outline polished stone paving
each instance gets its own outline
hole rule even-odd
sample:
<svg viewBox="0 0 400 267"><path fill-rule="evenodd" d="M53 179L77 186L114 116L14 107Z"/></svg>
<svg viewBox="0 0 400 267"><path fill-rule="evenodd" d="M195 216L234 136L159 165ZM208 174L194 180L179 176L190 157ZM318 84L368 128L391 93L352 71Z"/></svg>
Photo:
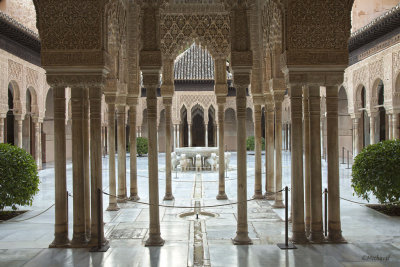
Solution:
<svg viewBox="0 0 400 267"><path fill-rule="evenodd" d="M348 244L298 245L298 249L286 251L279 249L275 244L284 242L284 209L271 209L272 200L249 201L248 206L249 234L255 244L248 246L233 246L231 239L235 237L236 225L236 205L208 208L202 208L201 211L212 213L217 217L200 216L198 221L195 216L182 218L178 215L194 209L160 208L161 233L166 242L163 247L143 247L148 235L149 214L148 205L131 202L120 204L121 210L114 212L104 211L105 233L110 242L111 248L105 253L91 253L86 249L48 249L48 245L52 242L54 229L54 207L33 219L22 221L40 213L54 203L54 170L50 164L40 172L40 193L35 197L32 207L20 207L28 212L8 222L0 222L0 266L400 266L400 218L386 216L361 205L341 200L342 230ZM226 191L229 201L219 201L214 198L218 192L218 173L203 172L198 176L193 172L173 173L173 187L174 201L163 201L164 205L193 206L197 201L204 206L236 202L236 154L232 153L231 168L226 179ZM140 201L148 202L148 182L147 157L139 157L138 162L138 182ZM351 187L351 170L346 169L346 165L340 165L341 196L355 201L366 202L354 196ZM252 197L254 190L254 155L248 154L248 198ZM283 152L283 186L290 186L290 152ZM160 201L165 191L165 155L160 153L159 159ZM103 159L103 179L104 191L108 192L108 158ZM72 164L67 164L68 189L72 194ZM69 201L70 235L72 238L72 197ZM323 189L327 184L326 179L327 173L326 164L323 160ZM104 209L107 209L108 197L104 195ZM127 189L129 193L129 170L127 170ZM265 179L263 173L263 192Z"/></svg>

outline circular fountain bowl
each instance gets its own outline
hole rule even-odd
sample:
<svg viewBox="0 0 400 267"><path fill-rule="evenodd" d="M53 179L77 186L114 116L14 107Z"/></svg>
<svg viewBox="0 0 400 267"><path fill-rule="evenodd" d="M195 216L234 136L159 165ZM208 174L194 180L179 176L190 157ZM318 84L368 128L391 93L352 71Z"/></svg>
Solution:
<svg viewBox="0 0 400 267"><path fill-rule="evenodd" d="M178 213L178 217L183 219L191 221L200 220L206 220L211 218L215 218L219 216L218 214L208 212L201 211L197 212L187 212L179 214Z"/></svg>

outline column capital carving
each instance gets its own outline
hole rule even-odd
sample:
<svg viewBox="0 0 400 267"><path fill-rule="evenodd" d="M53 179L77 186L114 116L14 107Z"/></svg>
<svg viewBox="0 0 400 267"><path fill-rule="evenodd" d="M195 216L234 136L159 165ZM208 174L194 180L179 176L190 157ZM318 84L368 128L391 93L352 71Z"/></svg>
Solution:
<svg viewBox="0 0 400 267"><path fill-rule="evenodd" d="M137 106L138 102L138 97L136 97L128 96L126 100L127 105L131 107L133 106Z"/></svg>
<svg viewBox="0 0 400 267"><path fill-rule="evenodd" d="M274 79L270 79L269 83L269 87L271 92L274 91L278 90L278 91L282 90L285 91L287 87L286 88L286 84L285 79L281 79L273 78Z"/></svg>
<svg viewBox="0 0 400 267"><path fill-rule="evenodd" d="M251 70L247 70L246 72L234 72L233 79L234 86L238 89L237 90L240 88L247 88L249 85L250 84Z"/></svg>
<svg viewBox="0 0 400 267"><path fill-rule="evenodd" d="M156 88L159 86L160 82L160 70L158 69L154 69L150 70L142 71L143 75L143 84L145 88L149 87Z"/></svg>
<svg viewBox="0 0 400 267"><path fill-rule="evenodd" d="M254 95L252 96L254 105L263 105L265 101L264 98L264 96L262 95Z"/></svg>
<svg viewBox="0 0 400 267"><path fill-rule="evenodd" d="M337 70L323 72L317 71L311 71L305 70L293 71L285 70L285 79L287 84L291 86L294 85L305 85L332 86L339 86L343 84L344 76L344 70L340 70L336 71Z"/></svg>
<svg viewBox="0 0 400 267"><path fill-rule="evenodd" d="M116 102L117 97L116 94L109 94L105 93L105 102L108 104L115 104Z"/></svg>
<svg viewBox="0 0 400 267"><path fill-rule="evenodd" d="M226 103L226 96L217 96L216 99L218 107L220 105L225 105Z"/></svg>
<svg viewBox="0 0 400 267"><path fill-rule="evenodd" d="M61 86L65 87L84 88L96 86L103 88L105 84L106 78L106 72L101 71L96 69L92 71L91 70L84 72L78 69L76 71L68 72L69 73L61 72L59 73L51 71L46 74L47 82L51 87Z"/></svg>
<svg viewBox="0 0 400 267"><path fill-rule="evenodd" d="M172 97L167 96L163 96L163 98L162 98L164 106L169 107L173 106L172 105Z"/></svg>
<svg viewBox="0 0 400 267"><path fill-rule="evenodd" d="M276 104L276 102L282 103L284 99L285 95L285 91L281 90L277 91L273 91L273 98Z"/></svg>

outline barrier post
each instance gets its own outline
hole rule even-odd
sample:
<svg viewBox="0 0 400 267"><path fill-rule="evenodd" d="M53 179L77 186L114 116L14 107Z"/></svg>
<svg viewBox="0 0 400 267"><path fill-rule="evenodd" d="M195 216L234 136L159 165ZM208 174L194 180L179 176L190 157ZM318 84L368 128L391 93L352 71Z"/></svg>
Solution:
<svg viewBox="0 0 400 267"><path fill-rule="evenodd" d="M297 247L293 244L288 242L288 202L288 187L286 186L284 190L285 190L285 243L283 244L281 243L277 244L278 247L283 250L290 249L297 249Z"/></svg>
<svg viewBox="0 0 400 267"><path fill-rule="evenodd" d="M327 188L325 188L324 193L324 212L325 210L324 215L324 224L325 236L327 236L327 209L328 195L327 197L328 192Z"/></svg>
<svg viewBox="0 0 400 267"><path fill-rule="evenodd" d="M345 157L344 159L345 155L345 149L346 148L342 147L342 164L345 164Z"/></svg>
<svg viewBox="0 0 400 267"><path fill-rule="evenodd" d="M350 169L349 162L349 151L347 151L347 169Z"/></svg>

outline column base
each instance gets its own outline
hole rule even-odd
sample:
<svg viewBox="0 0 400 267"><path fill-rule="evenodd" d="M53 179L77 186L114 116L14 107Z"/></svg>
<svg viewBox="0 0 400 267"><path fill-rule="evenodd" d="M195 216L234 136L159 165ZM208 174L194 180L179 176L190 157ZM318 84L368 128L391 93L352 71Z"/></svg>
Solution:
<svg viewBox="0 0 400 267"><path fill-rule="evenodd" d="M266 193L265 191L264 198L267 200L275 200L275 194L273 192L269 191L267 191Z"/></svg>
<svg viewBox="0 0 400 267"><path fill-rule="evenodd" d="M225 192L221 192L217 195L216 199L219 200L227 200L228 198Z"/></svg>
<svg viewBox="0 0 400 267"><path fill-rule="evenodd" d="M137 194L134 194L130 196L129 200L133 201L137 201L141 199L140 198Z"/></svg>
<svg viewBox="0 0 400 267"><path fill-rule="evenodd" d="M87 246L90 247L98 247L98 241L97 237L92 239L91 239ZM107 239L103 238L103 242L101 244L102 248L103 247L109 246L109 241Z"/></svg>
<svg viewBox="0 0 400 267"><path fill-rule="evenodd" d="M86 248L88 244L88 240L86 238L86 234L84 233L74 233L73 235L73 239L71 240L70 247L73 248Z"/></svg>
<svg viewBox="0 0 400 267"><path fill-rule="evenodd" d="M255 199L264 199L264 196L261 191L256 191L252 198Z"/></svg>
<svg viewBox="0 0 400 267"><path fill-rule="evenodd" d="M55 234L55 238L51 244L50 243L49 248L65 248L70 246L70 241L67 233L64 233L60 234Z"/></svg>
<svg viewBox="0 0 400 267"><path fill-rule="evenodd" d="M311 233L309 224L308 222L308 226L306 221L305 228L305 232L307 237L311 236L310 235L310 231Z"/></svg>
<svg viewBox="0 0 400 267"><path fill-rule="evenodd" d="M310 242L313 243L321 243L325 242L325 238L322 231L314 232L311 231L310 236Z"/></svg>
<svg viewBox="0 0 400 267"><path fill-rule="evenodd" d="M292 237L291 239L293 243L298 244L305 244L309 242L306 236L305 232L292 232Z"/></svg>
<svg viewBox="0 0 400 267"><path fill-rule="evenodd" d="M340 230L334 231L332 231L332 230L328 232L328 236L327 238L328 242L335 243L347 243L347 242L342 235L342 232Z"/></svg>
<svg viewBox="0 0 400 267"><path fill-rule="evenodd" d="M251 245L253 244L252 240L248 237L248 232L237 232L237 234L235 238L233 240L233 244L236 245Z"/></svg>
<svg viewBox="0 0 400 267"><path fill-rule="evenodd" d="M146 247L151 246L163 246L165 242L166 241L161 238L160 234L150 234L149 238L146 240L145 245Z"/></svg>
<svg viewBox="0 0 400 267"><path fill-rule="evenodd" d="M123 196L118 196L117 201L117 203L126 203L127 202L127 198L124 194Z"/></svg>
<svg viewBox="0 0 400 267"><path fill-rule="evenodd" d="M116 203L113 203L109 204L109 205L106 210L109 211L118 211L120 209Z"/></svg>
<svg viewBox="0 0 400 267"><path fill-rule="evenodd" d="M278 209L281 208L285 208L285 206L282 200L275 200L274 205L273 203L272 208Z"/></svg>
<svg viewBox="0 0 400 267"><path fill-rule="evenodd" d="M173 197L172 193L168 193L164 196L163 200L166 201L174 200L174 195Z"/></svg>

